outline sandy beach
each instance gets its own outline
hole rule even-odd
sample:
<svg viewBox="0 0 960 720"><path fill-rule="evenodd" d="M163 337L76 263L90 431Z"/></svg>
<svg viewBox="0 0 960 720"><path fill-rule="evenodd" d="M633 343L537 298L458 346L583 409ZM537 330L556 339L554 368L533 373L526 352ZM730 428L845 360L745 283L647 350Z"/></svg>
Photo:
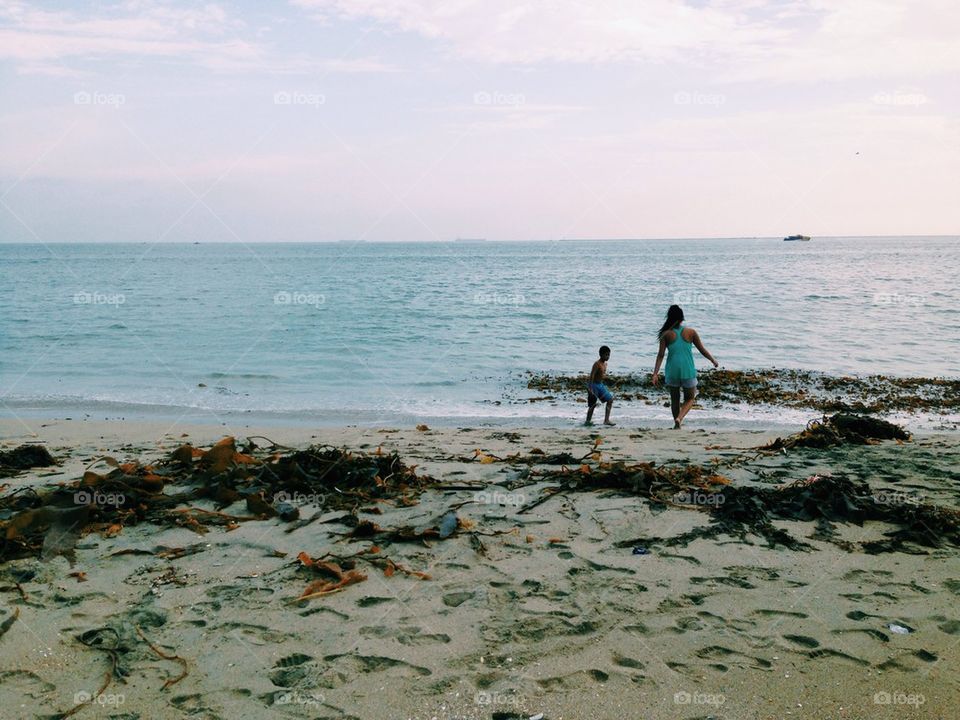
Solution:
<svg viewBox="0 0 960 720"><path fill-rule="evenodd" d="M382 501L356 508L357 517L383 528L429 528L454 507L457 530L442 538L386 543L350 534L323 498L295 497L301 520L255 519L198 531L143 522L79 537L72 566L67 557L11 559L0 565L3 621L18 613L1 638L4 717L211 718L531 718L953 718L959 694L960 567L955 546L866 553L863 546L891 529L880 522L838 523L830 541L808 520L773 523L808 547L788 550L751 534L671 541L710 522L698 508L662 505L621 490L546 493L556 482L536 482L543 467L509 460L529 453L591 455L584 464L652 462L661 467L714 464L735 485L775 487L820 474L855 476L887 502L927 502L956 509L960 450L956 434L918 434L912 442L797 449L758 456L746 451L776 439L771 432L572 427L560 430L231 428L148 422L54 420L31 426L4 419L1 450L41 442L61 465L31 469L5 479L4 494L79 480L90 463L105 455L145 465L162 460L185 442L207 449L226 435L296 448L322 444L368 454L396 452L403 461L439 483L406 502ZM391 566L356 563L365 579L299 602L313 576L303 560L371 552ZM221 512L246 517L248 509L239 501Z"/></svg>

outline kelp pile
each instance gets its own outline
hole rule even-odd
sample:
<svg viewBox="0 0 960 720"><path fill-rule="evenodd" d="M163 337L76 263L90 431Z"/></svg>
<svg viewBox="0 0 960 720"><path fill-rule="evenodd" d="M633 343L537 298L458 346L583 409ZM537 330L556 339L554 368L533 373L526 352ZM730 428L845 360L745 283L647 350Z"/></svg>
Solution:
<svg viewBox="0 0 960 720"><path fill-rule="evenodd" d="M518 510L520 515L556 496L572 492L607 490L645 497L654 512L667 506L706 511L711 515L711 524L674 538L637 538L617 544L624 547L639 544L687 545L691 540L727 534L744 539L751 534L765 539L771 546L781 545L801 551L812 546L772 524L774 520L817 521L817 528L812 538L828 541L852 551L853 545L838 538L836 523L886 522L895 527L880 540L860 544L865 552L910 551L907 543L925 547L960 546L960 511L917 501L899 493L893 503L888 493L873 494L866 483L841 476L819 475L775 488L733 485L730 479L718 472L719 465L658 466L652 463L605 462L598 448L602 441L597 438L591 451L574 464L543 470L525 478L523 485L546 482L553 483L538 499ZM902 427L874 417L840 413L810 423L805 431L763 447L767 451L798 447L823 448L845 443L870 444L884 440L905 441L911 437ZM532 455L496 459L517 464L530 463ZM476 451L485 461L494 457Z"/></svg>
<svg viewBox="0 0 960 720"><path fill-rule="evenodd" d="M850 523L861 526L868 521L885 522L896 528L883 534L885 539L862 543L862 549L871 553L909 549L909 543L929 548L939 548L947 545L960 546L960 511L920 502L902 501L891 504L883 495L875 496L866 483L839 476L815 476L777 488L732 486L721 491L724 501L715 505L713 521L725 532L741 535L748 531L766 538L771 545L781 544L796 548L802 545L784 531L771 525L773 520L816 521L818 526L812 538L833 542L849 550L855 549L852 544L838 539L836 523Z"/></svg>
<svg viewBox="0 0 960 720"><path fill-rule="evenodd" d="M755 405L763 404L814 410L826 413L835 412L880 413L901 411L946 413L960 411L960 379L940 378L905 378L881 375L859 376L833 376L812 371L770 368L744 371L712 369L698 373L698 389L700 401ZM526 377L526 388L552 397L585 398L586 375L569 375L529 372ZM630 374L610 374L606 380L620 401L663 402L663 390L652 385L650 372Z"/></svg>
<svg viewBox="0 0 960 720"><path fill-rule="evenodd" d="M856 549L852 544L839 539L835 525L840 522L862 526L865 521L885 522L896 528L884 534L885 539L861 544L862 549L871 553L909 549L907 542L932 549L948 545L960 547L960 510L905 499L892 504L884 494L874 495L866 483L841 476L819 475L779 487L738 486L709 468L694 466L659 468L649 464L602 463L597 467L584 467L551 473L543 478L559 483L546 497L573 491L606 489L644 496L650 500L652 509L665 505L705 511L710 514L711 524L671 538L635 538L617 543L618 548L638 545L686 545L693 540L728 535L745 539L749 535L761 536L772 547L779 545L798 550L811 549L810 545L773 524L774 520L817 521L817 528L813 538L832 542L848 550Z"/></svg>
<svg viewBox="0 0 960 720"><path fill-rule="evenodd" d="M35 444L22 444L14 449L7 451L0 451L0 477L9 477L29 468L38 467L47 467L55 465L56 461L44 446Z"/></svg>
<svg viewBox="0 0 960 720"><path fill-rule="evenodd" d="M211 524L233 529L240 522L277 516L291 521L299 518L299 503L313 505L322 511L341 509L355 511L360 505L385 499L403 502L409 492L417 492L431 482L429 477L416 475L415 466L406 466L395 453L360 454L321 445L284 454L275 443L267 452L259 452L252 439L239 451L234 438L227 437L206 450L183 444L161 462L143 465L137 462L121 463L111 457L103 457L88 466L81 479L40 491L29 488L20 488L0 498L0 561L38 555L44 558L62 554L72 559L75 541L85 533L98 532L109 537L121 532L124 527L144 522L185 527L204 533ZM232 515L218 511L242 499L248 514ZM206 499L213 502L217 510L206 509L193 504ZM93 469L102 464L108 468L106 472Z"/></svg>
<svg viewBox="0 0 960 720"><path fill-rule="evenodd" d="M764 451L777 451L800 447L825 448L848 444L873 444L886 440L894 440L900 442L911 441L911 435L900 426L881 419L868 416L845 413L838 413L833 416L811 421L807 425L805 429L786 438L779 438L759 448Z"/></svg>
<svg viewBox="0 0 960 720"><path fill-rule="evenodd" d="M77 538L94 531L109 538L138 523L186 527L202 534L212 525L234 530L241 522L279 517L293 531L336 509L343 513L323 520L344 526L343 539L373 542L369 549L351 556L301 556L301 569L313 576L304 597L322 595L365 579L356 563L370 565L388 573L418 574L379 554L380 546L391 543L442 541L463 531L477 551L484 552L480 536L500 533L480 532L453 507L421 526L383 527L360 514L381 514L379 503L413 506L422 490L482 490L484 485L442 485L403 462L397 453L358 453L319 444L300 451L272 444L260 449L251 437L240 449L230 436L206 450L183 444L159 462L144 464L103 457L90 464L79 480L40 490L22 487L0 497L0 562L19 557L64 555L72 560ZM800 548L804 545L772 526L772 520L818 520L823 538L836 537L830 522L888 521L899 529L891 538L929 546L957 540L957 512L919 503L889 505L872 497L865 483L829 476L779 489L734 486L719 470L722 464L661 466L651 463L608 462L602 456L599 436L591 449L580 457L567 453L546 454L541 449L500 457L478 450L470 460L481 463L503 462L524 467L513 480L503 483L513 489L545 482L548 487L538 499L517 510L519 516L561 493L609 490L645 497L655 512L669 506L709 511L713 524L695 533L757 534L774 543ZM799 447L825 448L842 443L870 443L882 440L908 441L911 436L898 426L869 416L840 413L811 423L803 432L758 448L761 454ZM310 517L300 519L301 508L315 507ZM225 512L242 502L243 515Z"/></svg>

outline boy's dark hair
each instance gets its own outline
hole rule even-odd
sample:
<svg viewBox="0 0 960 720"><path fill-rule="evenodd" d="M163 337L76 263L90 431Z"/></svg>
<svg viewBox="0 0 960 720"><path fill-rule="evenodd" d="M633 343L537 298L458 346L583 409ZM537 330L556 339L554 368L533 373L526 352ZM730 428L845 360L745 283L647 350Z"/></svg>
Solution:
<svg viewBox="0 0 960 720"><path fill-rule="evenodd" d="M602 356L605 354L609 354L610 353L610 349L608 346L604 345L599 348L599 355Z"/></svg>

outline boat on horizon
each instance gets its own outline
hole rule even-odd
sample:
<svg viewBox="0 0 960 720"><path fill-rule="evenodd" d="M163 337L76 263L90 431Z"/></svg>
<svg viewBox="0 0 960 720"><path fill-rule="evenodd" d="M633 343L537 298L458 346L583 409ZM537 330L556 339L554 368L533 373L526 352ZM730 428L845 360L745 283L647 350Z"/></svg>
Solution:
<svg viewBox="0 0 960 720"><path fill-rule="evenodd" d="M797 234L791 235L784 238L784 241L810 241L811 238L808 236Z"/></svg>

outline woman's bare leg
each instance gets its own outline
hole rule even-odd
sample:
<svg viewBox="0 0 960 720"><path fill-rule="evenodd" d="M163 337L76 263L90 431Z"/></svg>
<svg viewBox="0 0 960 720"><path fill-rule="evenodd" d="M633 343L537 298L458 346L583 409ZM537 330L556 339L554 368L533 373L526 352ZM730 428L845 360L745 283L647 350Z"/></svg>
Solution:
<svg viewBox="0 0 960 720"><path fill-rule="evenodd" d="M680 427L678 416L680 408L680 391L679 387L669 386L671 407L673 418L675 423L674 428L676 429Z"/></svg>
<svg viewBox="0 0 960 720"><path fill-rule="evenodd" d="M683 388L684 397L684 401L677 414L675 421L678 425L682 423L686 415L692 407L696 398L696 388Z"/></svg>

